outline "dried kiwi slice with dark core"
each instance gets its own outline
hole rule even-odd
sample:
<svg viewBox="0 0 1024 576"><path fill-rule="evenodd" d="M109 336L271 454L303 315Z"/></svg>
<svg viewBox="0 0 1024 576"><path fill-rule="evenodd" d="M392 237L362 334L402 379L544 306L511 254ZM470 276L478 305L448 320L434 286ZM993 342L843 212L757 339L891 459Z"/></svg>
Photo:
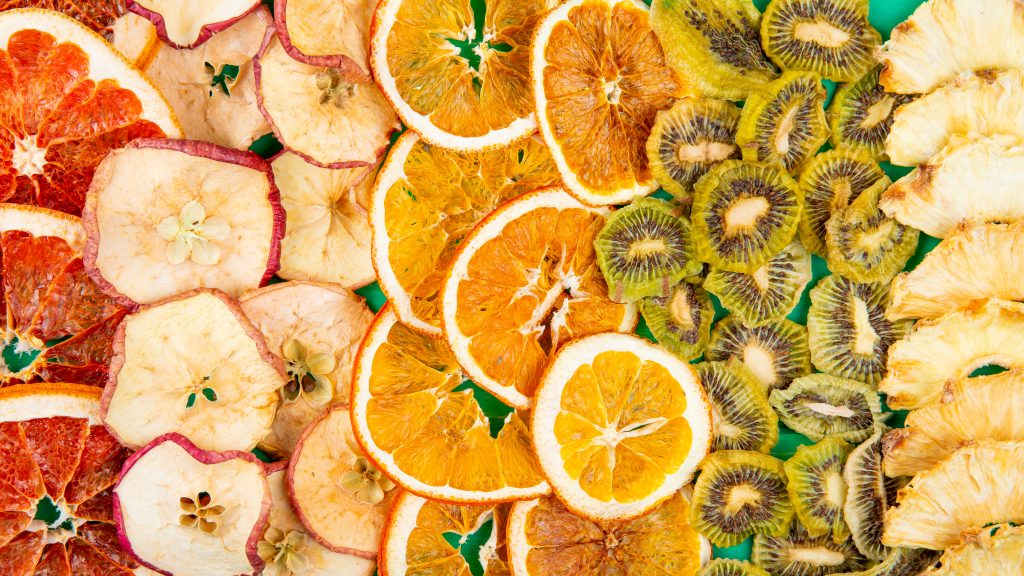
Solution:
<svg viewBox="0 0 1024 576"><path fill-rule="evenodd" d="M786 481L783 463L777 459L759 452L727 450L712 453L702 461L700 474L695 485L690 511L690 524L714 544L723 547L733 546L756 533L782 535L793 518L794 511L786 490Z"/></svg>
<svg viewBox="0 0 1024 576"><path fill-rule="evenodd" d="M772 576L760 568L748 562L734 559L717 558L708 563L704 568L697 572L696 576Z"/></svg>
<svg viewBox="0 0 1024 576"><path fill-rule="evenodd" d="M861 381L876 386L885 373L889 347L910 332L912 320L891 321L886 318L885 313L889 298L889 285L882 283L859 284L835 274L821 280L810 292L810 305L807 322L811 359L817 370Z"/></svg>
<svg viewBox="0 0 1024 576"><path fill-rule="evenodd" d="M655 0L651 2L650 17L651 26L664 48L667 62L684 78L693 83L700 93L712 97L736 101L746 100L752 90L779 77L776 68L762 50L760 39L761 14L750 0Z"/></svg>
<svg viewBox="0 0 1024 576"><path fill-rule="evenodd" d="M904 225L884 214L878 207L878 201L890 184L889 178L883 178L863 193L846 208L836 212L826 225L827 262L833 273L860 283L882 282L888 284L905 266L916 250L920 231Z"/></svg>
<svg viewBox="0 0 1024 576"><path fill-rule="evenodd" d="M925 549L893 548L883 561L863 571L845 573L835 576L917 576L924 573L926 569L931 567L938 561L940 552Z"/></svg>
<svg viewBox="0 0 1024 576"><path fill-rule="evenodd" d="M769 402L763 386L751 372L737 358L724 362L703 362L696 365L698 375L711 403L713 415L714 431L713 451L728 450L741 450L767 452L774 447L778 439L778 418Z"/></svg>
<svg viewBox="0 0 1024 576"><path fill-rule="evenodd" d="M843 474L844 465L847 457L854 447L838 436L829 436L812 445L798 447L793 457L785 462L789 494L798 518L811 536L819 536L831 534L835 542L841 542L847 539L850 533L843 519L843 510L847 491Z"/></svg>
<svg viewBox="0 0 1024 576"><path fill-rule="evenodd" d="M705 262L722 269L735 272L752 272L767 262L790 243L795 234L803 202L799 186L788 174L773 167L730 159L716 166L697 182L690 217L693 228L693 240L698 254Z"/></svg>
<svg viewBox="0 0 1024 576"><path fill-rule="evenodd" d="M830 150L817 156L808 164L799 181L805 201L799 224L800 238L807 250L822 257L826 256L826 229L828 220L838 211L845 208L865 191L886 175L872 158L862 152L847 150Z"/></svg>
<svg viewBox="0 0 1024 576"><path fill-rule="evenodd" d="M688 361L696 359L702 355L709 341L711 325L714 317L713 305L707 293L700 285L684 281L676 284L669 295L664 297L658 296L645 298L640 301L639 307L649 329L659 344Z"/></svg>
<svg viewBox="0 0 1024 576"><path fill-rule="evenodd" d="M888 478L883 471L883 440L884 430L880 427L870 437L851 452L844 469L844 476L847 486L847 497L844 509L844 517L851 531L853 541L858 550L870 559L881 560L891 551L882 542L885 514L889 507L895 505L898 491L906 483L906 479Z"/></svg>
<svg viewBox="0 0 1024 576"><path fill-rule="evenodd" d="M723 361L733 358L739 359L754 374L767 390L787 387L793 379L810 373L811 369L806 328L789 320L781 320L754 327L745 326L734 316L728 316L714 326L704 359L711 361Z"/></svg>
<svg viewBox="0 0 1024 576"><path fill-rule="evenodd" d="M810 72L786 72L778 79L753 92L745 103L736 137L745 160L776 165L793 174L799 173L806 162L811 159L828 139L830 131L823 106L827 93L818 75Z"/></svg>
<svg viewBox="0 0 1024 576"><path fill-rule="evenodd" d="M816 442L833 434L846 442L857 443L869 437L875 430L877 425L887 419L891 414L882 414L880 396L869 384L826 374L818 373L797 378L786 390L773 390L768 399L785 425Z"/></svg>
<svg viewBox="0 0 1024 576"><path fill-rule="evenodd" d="M734 141L741 111L732 102L706 98L685 98L676 102L671 108L659 112L647 143L647 153L652 173L662 188L679 200L689 200L694 183L715 165L724 160L741 157L740 150Z"/></svg>
<svg viewBox="0 0 1024 576"><path fill-rule="evenodd" d="M877 66L855 81L845 84L837 90L827 111L831 133L830 140L834 148L840 148L865 153L877 161L888 160L885 150L887 139L893 123L894 113L899 107L913 100L913 95L887 93L879 83L879 76L882 66Z"/></svg>
<svg viewBox="0 0 1024 576"><path fill-rule="evenodd" d="M609 297L616 302L632 302L647 296L666 296L671 293L672 287L684 279L701 271L703 265L695 256L689 222L675 213L672 204L653 198L638 198L629 205L613 212L594 241L598 264L609 287Z"/></svg>
<svg viewBox="0 0 1024 576"><path fill-rule="evenodd" d="M798 70L811 71L836 82L854 81L876 63L874 53L881 42L881 35L868 22L869 0L773 0L768 6L762 18L761 33L762 45L770 58L785 70Z"/></svg>
<svg viewBox="0 0 1024 576"><path fill-rule="evenodd" d="M705 289L719 298L721 304L748 326L758 326L784 318L799 302L804 289L812 277L810 257L799 241L794 241L765 264L749 274L734 272L713 268L704 282Z"/></svg>
<svg viewBox="0 0 1024 576"><path fill-rule="evenodd" d="M787 534L780 536L759 534L754 539L751 557L754 563L767 571L774 576L820 576L863 569L867 565L867 561L849 540L837 544L829 535L811 537L799 521L794 521Z"/></svg>

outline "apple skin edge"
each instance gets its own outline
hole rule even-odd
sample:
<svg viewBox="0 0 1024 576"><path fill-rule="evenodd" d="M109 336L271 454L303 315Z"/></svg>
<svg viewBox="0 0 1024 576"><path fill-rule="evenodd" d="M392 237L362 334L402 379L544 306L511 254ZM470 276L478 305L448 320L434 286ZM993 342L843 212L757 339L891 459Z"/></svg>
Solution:
<svg viewBox="0 0 1024 576"><path fill-rule="evenodd" d="M249 6L235 16L223 21L209 23L202 26L196 39L188 45L183 45L176 43L169 37L164 16L160 13L144 7L135 0L127 0L126 8L130 11L151 21L154 25L161 40L173 47L179 49L192 49L209 40L213 35L226 29L258 8L261 4L260 0L253 0Z"/></svg>
<svg viewBox="0 0 1024 576"><path fill-rule="evenodd" d="M294 59L300 62L314 66L339 69L344 76L356 82L371 82L372 79L368 71L359 66L353 59L344 54L324 55L308 55L299 50L293 43L287 27L288 0L275 0L274 21L277 34L285 51Z"/></svg>

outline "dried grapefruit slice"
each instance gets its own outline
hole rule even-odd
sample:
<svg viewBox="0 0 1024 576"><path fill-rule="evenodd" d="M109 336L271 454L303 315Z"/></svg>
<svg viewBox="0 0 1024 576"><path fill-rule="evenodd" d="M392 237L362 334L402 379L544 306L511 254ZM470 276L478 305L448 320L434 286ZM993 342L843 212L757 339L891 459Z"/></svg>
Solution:
<svg viewBox="0 0 1024 576"><path fill-rule="evenodd" d="M662 47L650 27L647 7L638 0L570 0L551 12L538 27L532 49L531 70L539 124L569 191L583 201L596 205L625 203L635 196L653 192L658 185L651 171L646 153L646 143L659 111L670 108L676 98L687 94L675 72L667 65Z"/></svg>
<svg viewBox="0 0 1024 576"><path fill-rule="evenodd" d="M258 0L220 0L212 3L205 0L127 0L127 6L129 10L152 21L157 28L160 38L175 48L193 48L209 40L213 35L226 29L249 13L257 9L262 3Z"/></svg>
<svg viewBox="0 0 1024 576"><path fill-rule="evenodd" d="M114 514L120 541L136 559L152 569L177 576L231 576L260 573L264 564L256 549L266 527L271 505L271 495L263 464L252 454L238 451L222 452L203 451L179 434L168 434L155 439L129 458L113 492Z"/></svg>
<svg viewBox="0 0 1024 576"><path fill-rule="evenodd" d="M96 33L69 17L47 10L19 9L0 12L0 184L0 201L34 204L75 214L79 214L96 166L107 152L139 137L179 137L181 131L169 106L157 89Z"/></svg>
<svg viewBox="0 0 1024 576"><path fill-rule="evenodd" d="M363 299L338 285L303 282L289 282L273 285L246 293L239 301L242 310L264 337L270 350L282 360L289 380L279 391L281 402L269 435L260 442L260 448L275 454L287 454L291 452L300 434L330 403L344 403L348 401L355 358L363 337L373 318Z"/></svg>
<svg viewBox="0 0 1024 576"><path fill-rule="evenodd" d="M89 28L101 34L109 40L113 28L118 18L126 13L126 8L123 0L5 0L0 6L0 11L22 8L36 8L56 11L70 16Z"/></svg>
<svg viewBox="0 0 1024 576"><path fill-rule="evenodd" d="M587 207L559 188L549 188L525 194L497 209L464 239L445 280L442 296L442 317L445 334L460 364L475 382L514 407L526 408L550 356L565 342L585 335L610 331L631 332L636 324L636 307L632 304L618 304L609 299L607 285L597 265L593 241L605 223L607 210Z"/></svg>
<svg viewBox="0 0 1024 576"><path fill-rule="evenodd" d="M233 296L264 284L277 270L285 218L268 164L256 155L203 142L182 140L138 140L108 155L97 169L82 216L88 239L84 258L87 269L108 294L127 306L137 303L151 303L194 288L218 288Z"/></svg>
<svg viewBox="0 0 1024 576"><path fill-rule="evenodd" d="M268 348L259 331L228 296L216 290L196 290L144 308L125 317L115 335L109 381L104 391L102 417L109 429L125 445L139 447L168 432L182 433L203 450L250 450L270 432L278 403L277 390L286 383L282 363Z"/></svg>
<svg viewBox="0 0 1024 576"><path fill-rule="evenodd" d="M548 149L540 138L534 137L488 151L476 153L461 153L432 146L410 130L402 135L391 150L374 187L370 217L374 246L373 254L380 284L401 320L415 329L436 335L441 334L439 293L444 276L458 247L476 224L499 206L523 193L559 183L560 179Z"/></svg>
<svg viewBox="0 0 1024 576"><path fill-rule="evenodd" d="M348 77L369 79L369 33L376 5L376 0L278 0L275 4L275 23L277 32L286 51L296 60L307 64L341 69Z"/></svg>
<svg viewBox="0 0 1024 576"><path fill-rule="evenodd" d="M710 449L713 436L710 404L693 368L670 352L636 336L621 334L598 334L574 341L561 349L550 363L535 397L531 424L538 460L554 491L572 512L599 521L615 521L634 518L649 512L689 482L698 465Z"/></svg>

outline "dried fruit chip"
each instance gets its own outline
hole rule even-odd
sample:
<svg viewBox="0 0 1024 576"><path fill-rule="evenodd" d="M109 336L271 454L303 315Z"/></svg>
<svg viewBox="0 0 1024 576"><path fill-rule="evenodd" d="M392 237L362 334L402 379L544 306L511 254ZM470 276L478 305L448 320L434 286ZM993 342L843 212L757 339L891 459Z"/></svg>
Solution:
<svg viewBox="0 0 1024 576"><path fill-rule="evenodd" d="M0 203L0 233L10 231L22 231L36 237L50 236L62 239L75 254L81 254L85 244L85 234L79 218L58 211L27 205L18 204Z"/></svg>
<svg viewBox="0 0 1024 576"><path fill-rule="evenodd" d="M277 32L285 49L294 59L310 65L337 68L354 77L370 78L369 39L371 24L377 3L373 0L280 0L275 3L275 23Z"/></svg>
<svg viewBox="0 0 1024 576"><path fill-rule="evenodd" d="M101 34L109 41L111 32L117 18L126 13L125 0L5 0L0 7L0 11L4 11L19 8L39 8L61 12L72 17L91 29Z"/></svg>
<svg viewBox="0 0 1024 576"><path fill-rule="evenodd" d="M209 40L213 35L224 30L260 6L260 0L223 0L213 3L202 0L127 0L127 6L129 10L150 20L156 25L160 38L175 48L193 48Z"/></svg>
<svg viewBox="0 0 1024 576"><path fill-rule="evenodd" d="M971 576L981 574L1008 574L1020 569L1020 561L1024 554L1024 528L1003 524L969 531L961 535L961 541L956 545L946 550L941 559L940 566L924 572L924 576Z"/></svg>
<svg viewBox="0 0 1024 576"><path fill-rule="evenodd" d="M233 296L264 284L277 270L285 216L267 163L251 152L243 152L197 141L169 140L139 140L109 155L100 165L88 196L83 220L88 238L85 257L86 267L101 286L123 304L150 303L197 287L218 288Z"/></svg>

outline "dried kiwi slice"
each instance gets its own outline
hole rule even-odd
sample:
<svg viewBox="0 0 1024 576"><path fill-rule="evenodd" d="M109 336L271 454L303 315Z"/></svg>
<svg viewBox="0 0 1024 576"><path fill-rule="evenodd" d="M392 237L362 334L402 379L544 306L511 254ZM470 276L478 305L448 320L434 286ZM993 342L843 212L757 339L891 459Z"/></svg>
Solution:
<svg viewBox="0 0 1024 576"><path fill-rule="evenodd" d="M722 361L737 357L755 374L766 390L787 387L793 379L810 373L811 369L806 328L789 320L781 320L754 327L745 326L736 316L730 316L717 323L713 330L704 358L710 361Z"/></svg>
<svg viewBox="0 0 1024 576"><path fill-rule="evenodd" d="M769 400L784 424L816 442L830 435L835 435L848 442L861 442L872 434L879 423L887 419L891 415L882 413L880 395L865 383L835 376L817 373L796 379L786 390L772 390Z"/></svg>
<svg viewBox="0 0 1024 576"><path fill-rule="evenodd" d="M652 334L662 346L688 361L696 359L702 355L709 341L711 325L714 317L713 305L706 291L697 284L683 281L677 284L667 297L656 296L645 298L640 301L640 310Z"/></svg>
<svg viewBox="0 0 1024 576"><path fill-rule="evenodd" d="M794 174L800 172L804 164L815 155L828 138L830 133L824 109L826 91L818 75L810 72L786 72L778 79L753 92L744 105L737 135L737 142L740 146L745 160L777 165Z"/></svg>
<svg viewBox="0 0 1024 576"><path fill-rule="evenodd" d="M694 242L697 252L704 261L723 270L752 273L789 244L795 234L803 202L803 197L798 184L784 172L773 167L736 160L730 160L719 164L697 182L691 214Z"/></svg>
<svg viewBox="0 0 1024 576"><path fill-rule="evenodd" d="M847 486L847 498L844 507L844 516L852 535L852 540L859 551L869 558L877 560L884 559L890 550L882 544L886 510L895 504L898 490L905 484L905 480L890 478L883 473L883 443L884 429L880 427L866 440L851 452L845 465L844 476Z"/></svg>
<svg viewBox="0 0 1024 576"><path fill-rule="evenodd" d="M750 0L655 0L651 3L650 16L651 26L664 48L667 62L704 95L736 101L746 100L752 90L779 77L776 68L762 50L760 39L761 14Z"/></svg>
<svg viewBox="0 0 1024 576"><path fill-rule="evenodd" d="M866 190L846 208L836 212L826 225L827 262L832 272L860 283L882 282L888 284L904 267L916 250L920 232L885 215L878 207L879 199L891 183L888 178L883 178Z"/></svg>
<svg viewBox="0 0 1024 576"><path fill-rule="evenodd" d="M768 6L763 16L761 28L762 45L770 58L785 70L802 70L815 72L828 79L838 82L854 81L875 63L874 53L881 42L881 35L868 22L869 0L773 0Z"/></svg>
<svg viewBox="0 0 1024 576"><path fill-rule="evenodd" d="M713 268L704 282L705 289L718 297L723 306L748 326L758 326L784 318L799 301L806 286L812 277L810 256L798 241L794 241L765 264L748 274L727 271Z"/></svg>
<svg viewBox="0 0 1024 576"><path fill-rule="evenodd" d="M783 535L795 513L786 489L786 479L783 464L780 460L759 452L727 450L712 453L701 462L701 473L696 482L690 510L690 524L717 546L727 547L735 545L754 534Z"/></svg>
<svg viewBox="0 0 1024 576"><path fill-rule="evenodd" d="M829 436L814 445L798 447L794 455L785 464L790 498L794 505L797 516L809 534L814 537L831 534L834 542L842 542L851 535L843 518L843 509L846 499L847 490L843 474L844 465L849 454L855 448L838 436Z"/></svg>
<svg viewBox="0 0 1024 576"><path fill-rule="evenodd" d="M820 281L810 292L811 305L808 314L807 324L811 358L815 367L824 372L877 385L885 373L889 347L910 332L912 321L891 321L886 318L885 311L889 298L888 285L883 283L860 284L839 276L833 275Z"/></svg>
<svg viewBox="0 0 1024 576"><path fill-rule="evenodd" d="M934 565L939 558L939 552L925 549L893 548L883 561L863 571L845 573L835 576L918 576L925 573L926 569Z"/></svg>
<svg viewBox="0 0 1024 576"><path fill-rule="evenodd" d="M736 358L725 362L703 362L696 365L697 372L711 403L713 415L714 433L713 451L726 450L741 450L767 452L774 447L778 439L778 418L770 404L764 388L753 373Z"/></svg>
<svg viewBox="0 0 1024 576"><path fill-rule="evenodd" d="M678 101L669 109L659 112L647 143L647 153L652 173L662 188L679 200L689 199L694 183L712 167L722 161L740 157L740 149L734 142L741 112L732 102L707 98L685 98Z"/></svg>
<svg viewBox="0 0 1024 576"><path fill-rule="evenodd" d="M732 559L719 558L713 560L698 572L696 576L771 576L759 567L744 561Z"/></svg>
<svg viewBox="0 0 1024 576"><path fill-rule="evenodd" d="M826 226L833 214L846 207L866 190L886 176L878 165L869 155L851 150L831 150L814 157L800 177L800 185L805 201L799 225L800 238L808 251L824 257L826 253Z"/></svg>
<svg viewBox="0 0 1024 576"><path fill-rule="evenodd" d="M751 557L754 563L767 571L774 576L818 576L859 570L867 566L867 560L857 550L849 540L837 544L829 535L814 537L809 535L805 527L798 521L794 521L787 534L780 536L758 534L754 539Z"/></svg>
<svg viewBox="0 0 1024 576"><path fill-rule="evenodd" d="M695 257L689 222L673 212L673 206L665 201L652 198L638 198L629 205L612 213L594 241L598 264L609 287L609 297L616 302L632 302L647 296L668 296L674 286L688 276L698 274L702 268L701 262Z"/></svg>
<svg viewBox="0 0 1024 576"><path fill-rule="evenodd" d="M837 90L827 111L831 133L830 140L834 148L862 152L879 161L887 160L886 141L894 121L894 114L897 108L915 99L912 95L896 94L887 93L879 83L880 66L874 68L855 81L845 84Z"/></svg>

